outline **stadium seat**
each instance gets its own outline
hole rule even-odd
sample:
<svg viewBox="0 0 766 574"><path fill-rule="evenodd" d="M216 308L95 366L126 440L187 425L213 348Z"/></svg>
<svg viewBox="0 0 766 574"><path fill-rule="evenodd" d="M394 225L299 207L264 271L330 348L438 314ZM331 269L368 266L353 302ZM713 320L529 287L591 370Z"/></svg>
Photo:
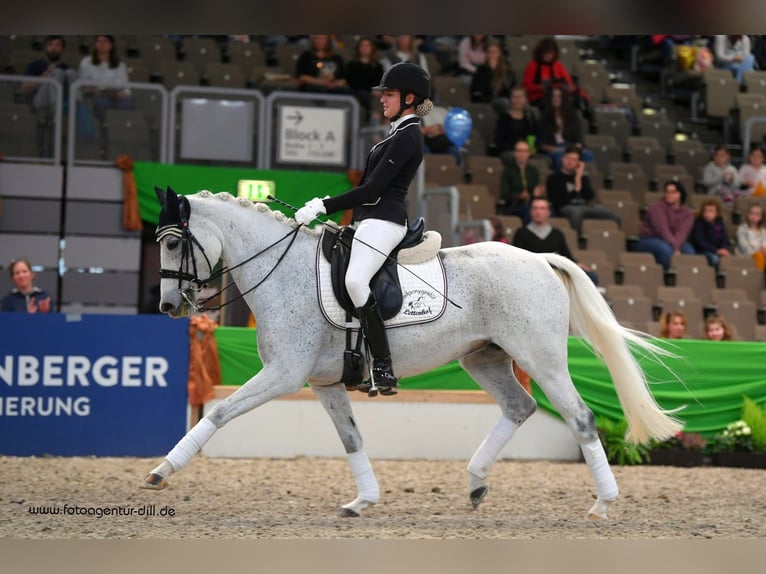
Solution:
<svg viewBox="0 0 766 574"><path fill-rule="evenodd" d="M230 63L226 64L218 62L211 62L206 65L204 75L209 85L216 87L225 87L241 89L245 87L246 81L240 70L239 66Z"/></svg>
<svg viewBox="0 0 766 574"><path fill-rule="evenodd" d="M485 185L475 184L462 184L455 186L460 196L460 220L467 220L488 219L494 217L496 213L495 200Z"/></svg>
<svg viewBox="0 0 766 574"><path fill-rule="evenodd" d="M612 196L608 190L600 194L600 203L605 207L620 215L621 219L620 229L624 232L627 238L637 237L639 228L641 223L639 203L632 198L628 199L623 199Z"/></svg>
<svg viewBox="0 0 766 574"><path fill-rule="evenodd" d="M694 338L699 338L701 334L701 324L704 318L703 303L700 299L696 297L695 290L689 287L674 287L658 286L656 293L656 309L661 313L677 311L683 312L687 321L687 336Z"/></svg>
<svg viewBox="0 0 766 574"><path fill-rule="evenodd" d="M229 62L238 66L241 72L245 77L249 77L251 72L255 66L267 66L266 56L262 47L257 43L247 43L230 41L226 50L225 55Z"/></svg>
<svg viewBox="0 0 766 574"><path fill-rule="evenodd" d="M470 174L470 179L471 183L485 185L493 196L497 202L500 198L501 178L504 168L503 164L499 157L493 156L481 156L471 155L467 161L467 168Z"/></svg>
<svg viewBox="0 0 766 574"><path fill-rule="evenodd" d="M722 257L719 267L719 271L722 277L722 285L726 288L739 288L745 290L749 299L754 302L759 300L761 291L765 288L764 281L764 271L757 270L750 260L751 266L742 265L742 260L747 258L731 257Z"/></svg>
<svg viewBox="0 0 766 574"><path fill-rule="evenodd" d="M462 107L470 102L470 96L469 91L462 79L456 76L433 76L432 82L435 100L435 104L447 108L454 106Z"/></svg>
<svg viewBox="0 0 766 574"><path fill-rule="evenodd" d="M644 324L652 319L652 302L649 297L644 295L636 296L632 295L626 296L615 296L609 297L609 303L617 320L624 326L630 326L638 324Z"/></svg>
<svg viewBox="0 0 766 574"><path fill-rule="evenodd" d="M125 64L130 82L138 82L145 83L150 81L150 72L141 58L125 58L123 61Z"/></svg>
<svg viewBox="0 0 766 574"><path fill-rule="evenodd" d="M591 270L598 274L600 284L609 284L614 283L615 277L615 265L601 249L576 249L570 246L570 250L577 262L589 266Z"/></svg>
<svg viewBox="0 0 766 574"><path fill-rule="evenodd" d="M625 233L618 227L616 222L612 220L590 219L585 219L582 223L582 233L587 249L595 249L600 250L605 253L608 259L612 264L616 265L619 260L619 254L625 250Z"/></svg>
<svg viewBox="0 0 766 574"><path fill-rule="evenodd" d="M450 154L426 154L423 156L425 168L425 181L440 186L458 185L465 183L463 168L458 166L454 156Z"/></svg>
<svg viewBox="0 0 766 574"><path fill-rule="evenodd" d="M200 76L193 64L189 62L165 61L160 63L159 72L162 77L162 83L167 90L172 90L176 85L198 86L200 82Z"/></svg>
<svg viewBox="0 0 766 574"><path fill-rule="evenodd" d="M138 47L140 56L144 63L151 73L161 73L161 64L164 62L175 62L177 59L177 51L175 46L167 37L161 36L138 36Z"/></svg>
<svg viewBox="0 0 766 574"><path fill-rule="evenodd" d="M592 152L601 171L609 173L612 162L623 162L623 152L622 147L618 145L614 137L609 135L585 134L584 139L585 147Z"/></svg>
<svg viewBox="0 0 766 574"><path fill-rule="evenodd" d="M221 63L222 59L220 50L214 39L209 37L184 37L181 50L185 60L192 63L195 67L199 75L203 75L209 63Z"/></svg>

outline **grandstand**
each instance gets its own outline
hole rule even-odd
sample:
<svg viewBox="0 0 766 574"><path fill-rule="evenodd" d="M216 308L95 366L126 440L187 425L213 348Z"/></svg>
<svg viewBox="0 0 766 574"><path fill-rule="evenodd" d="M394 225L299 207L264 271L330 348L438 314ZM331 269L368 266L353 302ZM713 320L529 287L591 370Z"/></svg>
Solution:
<svg viewBox="0 0 766 574"><path fill-rule="evenodd" d="M133 105L131 110L112 110L91 124L86 123L88 100L78 96L88 85L67 86L60 93L59 106L47 112L34 110L23 93L20 78L28 61L41 57L45 36L0 36L0 166L0 265L22 254L40 266L39 281L56 299L56 309L131 314L142 308L156 279L157 265L151 225L140 231L125 231L122 226L122 174L113 162L124 154L136 161L267 169L334 170L360 169L364 152L381 128L368 122L353 102L325 98L299 99L292 78L295 59L306 44L297 37L286 43L273 43L257 35L244 44L224 36L116 36L116 44L128 70ZM734 323L739 338L765 340L766 302L763 273L733 257L717 270L679 256L667 274L629 251L646 208L668 178L685 183L693 207L702 195L701 172L714 145L725 143L738 167L751 143L762 144L766 133L766 71L749 72L741 88L720 70L683 70L677 58L658 62L646 37L570 36L559 38L566 65L590 96L593 115L587 126L586 145L597 159L587 168L600 202L621 213L622 229L583 231L571 247L597 270L619 320L655 333L657 310L671 304L662 288L691 287L697 297L680 299L696 315L689 319L693 332L708 314L720 310ZM447 246L490 232L485 220L496 213L502 163L493 151L495 113L490 105L471 102L465 86L456 78L457 42L427 42L436 104L464 107L473 115L474 132L465 147L463 165L458 166L451 156L428 155L410 205L414 215L426 214L429 225L441 231ZM312 105L351 112L343 166L320 167L280 162L276 152L280 105ZM196 108L195 100L241 102L242 109L234 124L247 126L243 136L221 151L203 148L221 124L204 125L212 109ZM512 35L499 37L518 79L538 37ZM75 67L91 47L91 36L68 36L64 60ZM725 213L730 234L742 219L742 202ZM336 37L344 57L349 57L355 36ZM544 174L551 170L545 157L532 158ZM8 291L7 273L1 273L0 292ZM733 288L739 290L735 302L722 296ZM516 220L503 222L509 230L519 227ZM638 291L620 291L619 286L635 287Z"/></svg>

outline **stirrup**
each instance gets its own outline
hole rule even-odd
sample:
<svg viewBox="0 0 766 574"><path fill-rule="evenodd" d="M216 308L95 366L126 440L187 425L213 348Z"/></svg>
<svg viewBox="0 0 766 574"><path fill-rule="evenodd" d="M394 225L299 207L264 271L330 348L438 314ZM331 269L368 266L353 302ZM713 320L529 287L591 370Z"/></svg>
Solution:
<svg viewBox="0 0 766 574"><path fill-rule="evenodd" d="M394 376L390 358L380 360L375 360L371 371L371 387L367 394L374 397L379 391L381 395L388 396L396 395L397 391L398 379ZM376 365L374 364L379 361L382 364Z"/></svg>

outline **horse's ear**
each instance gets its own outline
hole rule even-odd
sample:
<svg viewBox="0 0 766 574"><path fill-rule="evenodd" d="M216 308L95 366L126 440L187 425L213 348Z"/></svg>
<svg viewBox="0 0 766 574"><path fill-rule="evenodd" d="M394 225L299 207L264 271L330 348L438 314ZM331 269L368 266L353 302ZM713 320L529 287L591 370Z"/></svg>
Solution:
<svg viewBox="0 0 766 574"><path fill-rule="evenodd" d="M165 209L168 222L176 223L180 222L180 212L178 195L173 190L168 187L165 193L164 209Z"/></svg>
<svg viewBox="0 0 766 574"><path fill-rule="evenodd" d="M158 200L162 208L163 206L164 208L166 201L165 192L166 191L156 186L155 187L155 193Z"/></svg>

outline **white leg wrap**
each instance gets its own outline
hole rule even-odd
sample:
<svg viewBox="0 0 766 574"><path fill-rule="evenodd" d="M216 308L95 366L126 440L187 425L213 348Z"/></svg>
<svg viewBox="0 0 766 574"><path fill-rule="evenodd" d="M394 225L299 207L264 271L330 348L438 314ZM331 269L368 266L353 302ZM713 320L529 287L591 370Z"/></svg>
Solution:
<svg viewBox="0 0 766 574"><path fill-rule="evenodd" d="M515 423L503 416L490 432L474 454L468 465L468 469L470 473L482 479L486 478L490 469L500 452L512 437L518 427Z"/></svg>
<svg viewBox="0 0 766 574"><path fill-rule="evenodd" d="M166 457L166 459L171 465L176 473L187 465L195 454L200 451L202 447L216 431L217 428L209 419L203 418L179 441Z"/></svg>
<svg viewBox="0 0 766 574"><path fill-rule="evenodd" d="M608 463L606 455L600 440L597 439L589 443L581 445L581 450L588 466L596 488L598 498L607 501L612 501L617 499L618 495L618 489L616 481Z"/></svg>
<svg viewBox="0 0 766 574"><path fill-rule="evenodd" d="M354 453L347 454L352 474L355 480L357 486L359 499L375 503L379 502L380 497L378 484L369 460L368 456L363 449Z"/></svg>

